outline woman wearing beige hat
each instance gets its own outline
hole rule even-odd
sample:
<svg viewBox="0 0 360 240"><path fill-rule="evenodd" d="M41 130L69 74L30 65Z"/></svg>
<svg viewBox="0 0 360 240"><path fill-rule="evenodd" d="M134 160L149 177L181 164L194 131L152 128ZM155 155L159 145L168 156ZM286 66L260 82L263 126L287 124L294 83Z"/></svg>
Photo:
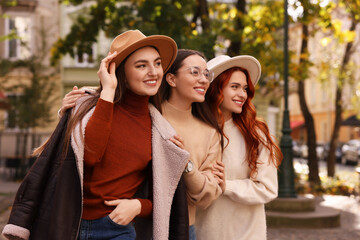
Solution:
<svg viewBox="0 0 360 240"><path fill-rule="evenodd" d="M206 100L216 117L224 135L224 148L222 161L225 166L225 176L223 167L220 163L216 169L219 178L223 179L224 192L207 210L198 209L197 214L196 227L198 239L203 240L221 239L236 240L266 239L266 222L264 204L276 198L278 189L277 176L277 168L282 159L282 153L271 137L267 126L265 122L256 118L256 110L251 101L254 96L255 86L260 77L261 71L260 63L254 57L245 55L233 57L222 55L209 61L207 66L214 74L215 79L211 84L206 95Z"/></svg>
<svg viewBox="0 0 360 240"><path fill-rule="evenodd" d="M186 199L181 177L189 156L187 152L176 146L173 142L177 143L174 129L149 102L149 98L157 93L164 73L171 65L175 58L177 51L176 43L170 38L162 35L145 36L139 30L122 33L114 39L111 45L109 54L101 62L98 74L101 86L94 92L78 100L71 116L69 111L65 112L50 140L35 152L41 154L19 189L8 223L2 233L10 239L160 239L188 239Z"/></svg>

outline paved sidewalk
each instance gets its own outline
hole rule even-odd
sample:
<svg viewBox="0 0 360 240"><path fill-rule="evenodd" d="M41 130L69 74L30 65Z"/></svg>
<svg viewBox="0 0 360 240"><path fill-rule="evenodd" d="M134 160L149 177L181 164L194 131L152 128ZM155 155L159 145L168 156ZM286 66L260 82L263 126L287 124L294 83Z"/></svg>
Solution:
<svg viewBox="0 0 360 240"><path fill-rule="evenodd" d="M341 227L325 229L305 229L283 228L268 228L268 240L360 240L360 197L356 198L352 197L326 195L321 203L324 206L330 207L342 210L341 213ZM0 230L1 232L8 220L12 203L20 183L16 182L7 182L0 179ZM4 236L0 236L0 240L5 240Z"/></svg>
<svg viewBox="0 0 360 240"><path fill-rule="evenodd" d="M340 221L341 226L337 228L312 229L280 228L268 228L268 240L360 240L360 198L341 196L325 195L324 200L320 204L324 206L333 208L341 210Z"/></svg>

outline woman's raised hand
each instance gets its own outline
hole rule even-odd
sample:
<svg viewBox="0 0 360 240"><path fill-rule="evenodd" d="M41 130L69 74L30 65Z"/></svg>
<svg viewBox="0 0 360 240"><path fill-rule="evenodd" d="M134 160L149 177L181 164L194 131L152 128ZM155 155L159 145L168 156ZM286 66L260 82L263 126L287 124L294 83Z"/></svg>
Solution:
<svg viewBox="0 0 360 240"><path fill-rule="evenodd" d="M116 51L112 53L109 52L107 56L101 61L99 69L97 73L97 74L99 78L103 89L99 97L106 101L113 102L115 94L115 90L117 86L117 79L115 73L115 63L111 61L119 54Z"/></svg>

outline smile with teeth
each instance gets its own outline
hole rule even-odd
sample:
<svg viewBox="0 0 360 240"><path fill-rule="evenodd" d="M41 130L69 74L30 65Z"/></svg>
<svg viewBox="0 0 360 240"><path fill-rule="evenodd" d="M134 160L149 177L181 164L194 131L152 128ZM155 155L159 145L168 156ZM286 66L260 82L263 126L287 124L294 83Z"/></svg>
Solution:
<svg viewBox="0 0 360 240"><path fill-rule="evenodd" d="M205 90L204 88L195 88L196 91L202 94L204 94Z"/></svg>
<svg viewBox="0 0 360 240"><path fill-rule="evenodd" d="M149 80L144 82L146 83L144 84L152 85L156 84L157 81L155 80Z"/></svg>
<svg viewBox="0 0 360 240"><path fill-rule="evenodd" d="M242 106L244 102L245 101L236 100L232 100L236 103L235 104Z"/></svg>

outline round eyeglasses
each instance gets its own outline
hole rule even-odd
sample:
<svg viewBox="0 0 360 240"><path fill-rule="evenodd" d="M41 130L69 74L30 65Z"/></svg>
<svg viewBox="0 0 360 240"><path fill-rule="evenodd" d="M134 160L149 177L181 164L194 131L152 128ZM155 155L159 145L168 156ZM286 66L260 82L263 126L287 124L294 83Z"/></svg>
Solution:
<svg viewBox="0 0 360 240"><path fill-rule="evenodd" d="M201 68L197 66L191 66L184 70L185 71L190 70L190 73L194 78L199 79L201 78L201 75L203 75L207 81L212 82L214 77L214 73L206 69L203 71L201 71Z"/></svg>

